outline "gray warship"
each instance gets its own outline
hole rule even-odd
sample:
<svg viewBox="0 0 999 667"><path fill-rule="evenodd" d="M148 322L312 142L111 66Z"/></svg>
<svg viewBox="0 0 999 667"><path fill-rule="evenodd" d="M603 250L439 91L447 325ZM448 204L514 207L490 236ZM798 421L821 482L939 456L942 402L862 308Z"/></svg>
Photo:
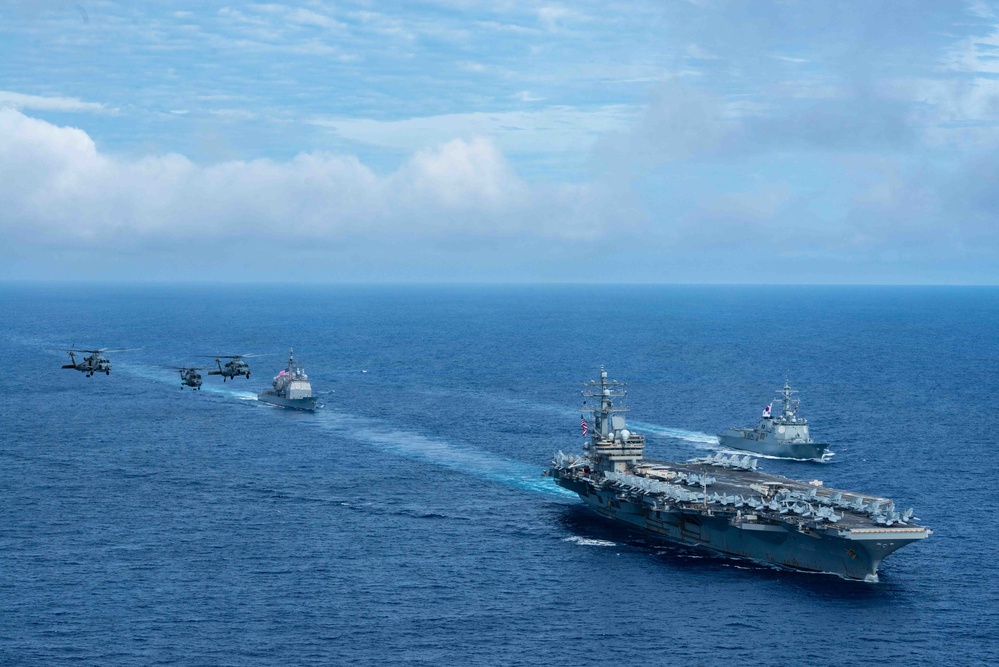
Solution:
<svg viewBox="0 0 999 667"><path fill-rule="evenodd" d="M307 376L301 368L296 367L292 348L290 352L287 369L281 371L272 381L273 388L262 392L258 394L258 400L264 402L287 408L308 411L314 411L317 406L317 397L313 396L311 384Z"/></svg>
<svg viewBox="0 0 999 667"><path fill-rule="evenodd" d="M548 472L558 485L574 492L600 515L624 522L667 541L789 569L835 574L847 579L878 581L878 568L884 558L904 546L932 535L932 531L914 523L913 510L898 511L892 500L867 494L827 488L821 481L803 482L760 472L757 461L748 456L718 454L681 463L644 459L644 437L626 429L623 383L609 380L602 366L599 380L585 384L583 411L592 413L592 435L578 456L556 452ZM588 426L583 418L584 438Z"/></svg>
<svg viewBox="0 0 999 667"><path fill-rule="evenodd" d="M776 417L772 415L773 403L764 408L759 424L754 428L742 428L730 427L718 436L721 445L728 448L745 450L776 457L806 460L816 460L822 458L829 444L814 442L810 436L807 420L797 416L797 400L791 408L792 395L796 393L785 379L785 384L778 394L778 399L782 404L782 414Z"/></svg>

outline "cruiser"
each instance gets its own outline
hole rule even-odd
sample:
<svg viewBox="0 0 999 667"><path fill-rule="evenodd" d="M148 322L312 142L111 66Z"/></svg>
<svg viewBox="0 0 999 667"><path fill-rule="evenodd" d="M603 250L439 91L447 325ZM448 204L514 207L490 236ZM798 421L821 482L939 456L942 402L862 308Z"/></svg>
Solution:
<svg viewBox="0 0 999 667"><path fill-rule="evenodd" d="M809 434L808 420L797 416L798 401L791 407L792 395L799 392L792 390L786 379L785 384L777 397L782 403L782 412L780 416L772 417L773 402L764 408L760 421L755 428L729 428L718 436L721 445L728 448L746 450L770 456L803 460L817 460L822 458L828 445L814 442Z"/></svg>
<svg viewBox="0 0 999 667"><path fill-rule="evenodd" d="M599 381L586 384L583 397L592 401L582 409L592 414L592 435L580 455L555 454L548 472L558 485L574 492L598 514L625 523L667 541L790 569L835 574L848 579L877 581L881 560L904 546L932 535L932 531L915 523L912 510L897 510L892 500L869 494L828 488L819 480L804 482L757 471L757 461L746 456L718 454L681 463L644 459L644 437L626 429L623 383L607 379L607 373L601 368ZM584 437L590 425L582 418Z"/></svg>
<svg viewBox="0 0 999 667"><path fill-rule="evenodd" d="M289 357L287 369L281 371L272 381L273 387L258 394L258 400L264 402L292 409L314 411L317 406L317 398L313 395L311 384L307 376L302 369L296 367L292 349Z"/></svg>

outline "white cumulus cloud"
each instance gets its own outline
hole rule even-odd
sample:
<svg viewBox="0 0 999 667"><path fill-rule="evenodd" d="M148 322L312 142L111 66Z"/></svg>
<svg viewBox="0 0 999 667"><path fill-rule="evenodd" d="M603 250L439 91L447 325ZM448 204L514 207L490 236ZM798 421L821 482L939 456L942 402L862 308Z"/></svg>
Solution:
<svg viewBox="0 0 999 667"><path fill-rule="evenodd" d="M103 153L85 131L41 121L9 108L0 111L0 208L6 212L0 222L0 239L116 247L255 239L264 244L288 240L298 243L330 244L347 238L431 238L446 234L498 237L519 234L552 238L590 237L601 232L603 220L585 215L589 195L586 187L532 187L518 177L500 150L486 138L456 140L417 153L392 173L378 174L353 156L317 152L303 153L287 161L263 159L200 165L177 153L132 158Z"/></svg>

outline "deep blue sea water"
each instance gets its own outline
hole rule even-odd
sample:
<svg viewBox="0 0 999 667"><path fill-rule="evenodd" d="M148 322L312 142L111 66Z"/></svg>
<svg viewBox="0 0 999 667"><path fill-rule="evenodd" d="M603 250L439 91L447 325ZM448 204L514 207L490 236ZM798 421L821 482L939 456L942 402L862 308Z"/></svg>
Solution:
<svg viewBox="0 0 999 667"><path fill-rule="evenodd" d="M513 286L509 287L70 287L7 285L0 288L0 662L29 665L466 665L848 665L852 664L975 665L999 662L999 376L999 288ZM591 514L540 474L556 449L579 449L579 383L596 377L600 363L630 385L631 426L648 437L648 455L664 459L703 456L721 427L752 423L788 373L815 436L831 442L835 455L828 464L763 461L764 470L892 497L936 531L930 539L904 548L885 561L878 585L784 571L657 543ZM326 406L315 415L263 406L253 399L283 363L291 344ZM251 379L207 378L204 392L182 391L171 367L217 353L274 353L253 359ZM66 356L46 349L71 345L143 348L114 355L112 375L91 377L59 368Z"/></svg>

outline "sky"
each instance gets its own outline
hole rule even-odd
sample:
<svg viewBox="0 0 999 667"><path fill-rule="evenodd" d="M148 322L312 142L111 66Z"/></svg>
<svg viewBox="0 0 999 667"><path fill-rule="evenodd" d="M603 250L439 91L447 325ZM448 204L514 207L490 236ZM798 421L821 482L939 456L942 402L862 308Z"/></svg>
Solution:
<svg viewBox="0 0 999 667"><path fill-rule="evenodd" d="M285 2L0 0L0 280L203 282L535 282L933 284L999 284L999 3L946 1L584 0L364 0Z"/></svg>

